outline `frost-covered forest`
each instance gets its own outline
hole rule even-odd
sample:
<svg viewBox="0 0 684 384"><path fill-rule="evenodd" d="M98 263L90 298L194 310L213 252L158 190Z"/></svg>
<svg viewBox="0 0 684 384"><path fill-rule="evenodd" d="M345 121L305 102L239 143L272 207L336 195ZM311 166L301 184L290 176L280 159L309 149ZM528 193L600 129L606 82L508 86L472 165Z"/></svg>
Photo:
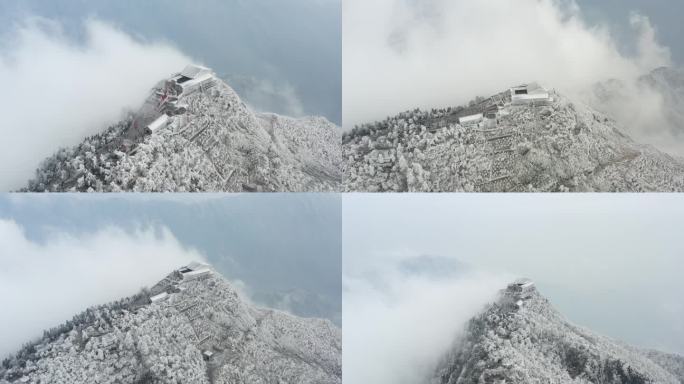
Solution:
<svg viewBox="0 0 684 384"><path fill-rule="evenodd" d="M292 118L268 113L256 113L250 110L227 84L217 79L215 87L182 98L182 107L169 112L174 123L146 135L131 135L136 114L110 127L105 132L86 138L79 146L60 149L43 163L25 189L29 191L174 191L335 191L341 188L341 171L340 128L321 117ZM158 103L160 90L155 90L147 101L151 104Z"/></svg>
<svg viewBox="0 0 684 384"><path fill-rule="evenodd" d="M256 307L243 299L229 283L213 271L200 277L190 279L177 270L149 289L145 289L137 295L112 303L88 309L64 324L44 332L43 337L26 345L22 350L4 360L0 368L0 383L276 383L341 383L341 330L327 320L299 318L280 311ZM167 297L150 300L160 294Z"/></svg>
<svg viewBox="0 0 684 384"><path fill-rule="evenodd" d="M547 105L529 105L511 106L506 92L488 98L478 98L466 106L426 111L415 109L378 122L357 127L343 135L344 191L416 191L536 192L555 191L684 191L684 161L661 152L651 146L638 144L624 134L616 122L608 116L553 92L553 101ZM483 111L498 104L501 112L484 124L474 125L459 124L459 117Z"/></svg>
<svg viewBox="0 0 684 384"><path fill-rule="evenodd" d="M521 292L513 284L501 292L499 299L470 321L465 332L439 365L431 382L448 384L463 383L549 383L562 384L566 383L655 384L679 384L684 382L684 357L660 352L641 350L596 334L567 322L536 289L528 292Z"/></svg>

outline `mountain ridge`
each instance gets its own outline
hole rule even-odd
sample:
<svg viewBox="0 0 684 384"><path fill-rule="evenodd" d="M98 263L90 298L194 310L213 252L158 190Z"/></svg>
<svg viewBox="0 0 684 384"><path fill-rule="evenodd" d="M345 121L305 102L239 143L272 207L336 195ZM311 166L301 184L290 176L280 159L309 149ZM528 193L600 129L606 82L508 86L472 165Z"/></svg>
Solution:
<svg viewBox="0 0 684 384"><path fill-rule="evenodd" d="M323 117L308 117L295 118L269 113L256 113L250 110L230 86L218 78L207 68L189 65L184 71L158 83L152 90L149 97L138 111L99 134L87 138L75 147L61 149L44 161L33 179L29 181L25 191L146 191L187 192L220 191L337 191L341 182L340 129ZM188 68L201 68L195 72Z"/></svg>
<svg viewBox="0 0 684 384"><path fill-rule="evenodd" d="M501 292L498 299L470 321L463 336L456 341L452 349L439 364L431 381L435 384L498 383L531 383L535 382L572 383L605 383L620 384L667 383L678 384L684 382L684 357L655 351L641 350L593 333L568 321L551 306L550 302L537 291L534 285L525 287L531 281L527 280L511 284Z"/></svg>
<svg viewBox="0 0 684 384"><path fill-rule="evenodd" d="M426 111L418 109L402 113L379 122L361 126L343 134L344 190L376 192L392 191L423 192L469 191L473 192L628 191L684 191L684 160L659 151L655 147L634 142L611 117L582 103L576 102L552 90L529 90L545 95L545 99L514 102L516 86L507 91L485 98L475 99L467 106Z"/></svg>
<svg viewBox="0 0 684 384"><path fill-rule="evenodd" d="M309 383L341 383L341 331L328 320L296 317L281 311L257 307L243 300L237 290L209 267L200 263L193 263L173 272L149 289L131 297L109 304L90 308L59 327L46 331L40 340L28 345L11 358L5 359L0 368L0 383L39 383L58 382L81 383L231 383L235 382L250 383L294 382Z"/></svg>

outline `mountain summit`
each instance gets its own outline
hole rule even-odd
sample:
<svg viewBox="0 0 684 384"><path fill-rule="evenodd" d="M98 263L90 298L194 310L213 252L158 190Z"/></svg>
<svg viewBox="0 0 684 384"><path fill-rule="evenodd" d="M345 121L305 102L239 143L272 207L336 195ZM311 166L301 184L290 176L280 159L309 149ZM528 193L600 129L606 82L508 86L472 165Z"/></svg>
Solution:
<svg viewBox="0 0 684 384"><path fill-rule="evenodd" d="M514 87L488 98L477 98L467 106L427 111L415 110L403 113L380 122L358 127L343 136L344 191L463 191L492 192L579 191L684 191L684 161L661 152L652 146L638 144L628 137L617 123L607 115L533 83Z"/></svg>
<svg viewBox="0 0 684 384"><path fill-rule="evenodd" d="M62 149L45 161L27 187L28 191L263 191L339 191L341 176L340 128L321 117L290 118L269 113L255 113L242 102L237 94L208 68L190 65L181 72L159 82L139 111L100 134L87 138L79 146Z"/></svg>
<svg viewBox="0 0 684 384"><path fill-rule="evenodd" d="M503 383L511 384L544 383L564 384L578 383L644 384L648 383L669 384L684 384L684 357L653 351L644 351L592 333L565 320L536 289L532 280L523 279L511 284L501 292L498 300L470 321L464 334L439 365L432 383L438 384Z"/></svg>
<svg viewBox="0 0 684 384"><path fill-rule="evenodd" d="M235 289L209 266L199 263L193 263L173 272L150 289L114 303L88 309L65 324L45 332L43 338L27 346L0 366L0 383L226 383L341 383L341 331L328 320L299 318L279 311L257 307L243 300Z"/></svg>

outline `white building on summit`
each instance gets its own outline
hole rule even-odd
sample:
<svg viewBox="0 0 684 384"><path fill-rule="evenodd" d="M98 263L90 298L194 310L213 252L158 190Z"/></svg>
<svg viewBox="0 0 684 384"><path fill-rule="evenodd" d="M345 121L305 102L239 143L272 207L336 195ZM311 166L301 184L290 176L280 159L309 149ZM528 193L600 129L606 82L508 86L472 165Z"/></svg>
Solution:
<svg viewBox="0 0 684 384"><path fill-rule="evenodd" d="M180 269L179 271L182 275L184 280L192 280L200 278L207 275L211 272L211 268L209 265L199 262L193 262L188 265Z"/></svg>
<svg viewBox="0 0 684 384"><path fill-rule="evenodd" d="M503 294L507 299L507 303L513 305L514 308L522 308L524 302L532 297L535 290L535 283L531 280L527 278L522 278L516 280L512 283L508 285L507 289L503 290Z"/></svg>
<svg viewBox="0 0 684 384"><path fill-rule="evenodd" d="M182 88L182 94L186 96L198 90L205 90L215 86L214 73L208 68L202 66L190 64L186 66L183 71L173 77L170 79Z"/></svg>
<svg viewBox="0 0 684 384"><path fill-rule="evenodd" d="M513 284L519 288L521 292L528 292L534 289L534 283L531 279L525 278L520 278L522 279L517 279Z"/></svg>
<svg viewBox="0 0 684 384"><path fill-rule="evenodd" d="M181 124L187 111L187 105L182 99L198 92L203 92L215 87L218 83L214 72L209 68L193 64L185 66L182 72L177 73L168 78L157 83L152 94L138 112L132 125L134 135L149 135L172 124L176 126Z"/></svg>
<svg viewBox="0 0 684 384"><path fill-rule="evenodd" d="M547 104L553 101L549 91L535 83L531 83L510 88L511 102L512 105L541 104Z"/></svg>
<svg viewBox="0 0 684 384"><path fill-rule="evenodd" d="M532 83L511 87L508 91L497 94L488 98L473 102L467 107L461 108L456 114L459 124L464 127L478 128L491 130L499 128L500 122L500 118L510 115L512 107L525 106L545 106L550 105L553 101L552 93L534 82Z"/></svg>

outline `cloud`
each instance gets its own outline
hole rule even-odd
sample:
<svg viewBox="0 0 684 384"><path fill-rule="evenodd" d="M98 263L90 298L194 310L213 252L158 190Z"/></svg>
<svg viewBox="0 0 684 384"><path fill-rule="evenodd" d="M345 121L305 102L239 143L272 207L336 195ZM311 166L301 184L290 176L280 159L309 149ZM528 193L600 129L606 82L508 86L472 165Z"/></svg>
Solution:
<svg viewBox="0 0 684 384"><path fill-rule="evenodd" d="M140 106L156 82L179 70L191 60L176 49L164 43L139 41L111 25L95 19L84 21L84 38L80 43L67 36L59 24L49 20L34 18L25 20L4 37L0 49L0 83L4 85L0 97L0 136L5 144L0 151L0 190L17 189L24 186L42 160L53 153L61 146L76 145L84 137L101 131L107 126L119 120L126 110L135 110Z"/></svg>
<svg viewBox="0 0 684 384"><path fill-rule="evenodd" d="M497 274L505 273L532 278L543 295L571 322L632 345L680 353L684 353L684 308L681 298L684 294L684 282L681 277L684 261L679 222L684 212L682 196L662 194L537 195L533 194L488 195L484 194L402 194L381 196L357 194L343 196L343 259L345 276L363 277L384 292L384 264L413 265L412 271L424 271L429 268L415 268L416 262L406 263L407 255L454 255L465 264ZM345 289L343 315L351 313L355 307L348 303ZM350 337L354 329L344 322L344 333ZM439 273L432 273L433 281ZM345 342L345 353L350 350Z"/></svg>
<svg viewBox="0 0 684 384"><path fill-rule="evenodd" d="M510 276L468 272L453 278L445 279L442 275L430 276L423 270L418 274L406 272L403 267L410 258L380 257L374 259L378 262L371 261L364 270L358 263L352 268L353 273L345 271L343 282L343 338L344 348L343 361L345 381L356 383L397 384L426 382L439 361L448 350L468 321L488 303L494 300L496 293L510 281Z"/></svg>
<svg viewBox="0 0 684 384"><path fill-rule="evenodd" d="M550 0L496 0L488 1L466 0L453 1L447 0L414 1L410 0L380 0L374 1L351 0L343 2L343 26L345 33L343 44L343 105L344 127L349 128L356 124L378 120L408 109L460 105L479 95L490 95L516 83L536 81L570 95L578 93L596 82L614 78L630 81L656 67L670 64L670 51L656 42L655 31L646 17L636 14L631 15L631 24L637 34L637 52L631 56L621 52L606 26L591 26L584 22L580 8L574 1Z"/></svg>
<svg viewBox="0 0 684 384"><path fill-rule="evenodd" d="M22 227L12 220L0 219L0 309L0 323L2 327L0 331L0 357L16 351L26 342L41 335L43 330L58 325L90 306L102 304L134 294L144 286L151 286L172 270L193 260L203 260L202 256L194 250L184 248L168 230L162 227L142 229L130 232L114 227L105 228L89 234L76 236L58 232L51 233L41 244L27 237Z"/></svg>
<svg viewBox="0 0 684 384"><path fill-rule="evenodd" d="M672 61L670 49L662 46L657 42L656 31L648 17L635 12L630 13L630 24L637 33L637 46L638 54L636 58L639 60L638 65L640 68L653 69L665 65L670 65Z"/></svg>
<svg viewBox="0 0 684 384"><path fill-rule="evenodd" d="M263 112L272 112L295 117L304 116L304 107L294 87L288 83L283 83L277 84L270 80L244 76L235 76L228 81L247 103L256 110Z"/></svg>

